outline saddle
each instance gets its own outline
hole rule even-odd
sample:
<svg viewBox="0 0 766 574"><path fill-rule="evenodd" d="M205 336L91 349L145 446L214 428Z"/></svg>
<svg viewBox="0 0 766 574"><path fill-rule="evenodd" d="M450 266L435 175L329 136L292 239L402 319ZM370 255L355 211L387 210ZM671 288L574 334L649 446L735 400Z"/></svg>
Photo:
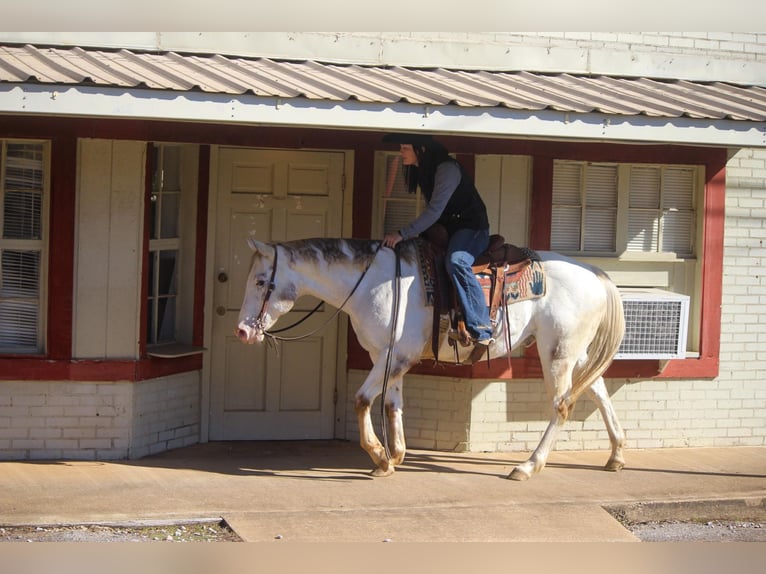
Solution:
<svg viewBox="0 0 766 574"><path fill-rule="evenodd" d="M422 234L424 241L424 255L430 264L434 279L432 350L437 363L442 316L447 315L450 319L449 341L457 356L457 344L467 347L472 344L471 337L466 328L461 307L458 302L453 283L446 270L445 261L448 239L448 234L443 226L436 224ZM494 234L490 236L488 249L475 260L472 269L484 291L492 324L496 323L498 310L506 304L506 287L510 279L523 271L534 262L540 259L536 252L526 247L520 247L506 243L503 236ZM476 362L487 349L487 345L477 345L467 361L471 363Z"/></svg>

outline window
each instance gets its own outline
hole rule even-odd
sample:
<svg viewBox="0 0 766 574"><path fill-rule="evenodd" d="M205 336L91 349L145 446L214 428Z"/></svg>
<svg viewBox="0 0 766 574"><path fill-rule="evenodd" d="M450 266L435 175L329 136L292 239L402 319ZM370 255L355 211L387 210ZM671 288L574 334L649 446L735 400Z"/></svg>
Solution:
<svg viewBox="0 0 766 574"><path fill-rule="evenodd" d="M11 353L44 353L45 342L43 325L45 321L43 287L46 274L47 210L48 192L48 146L41 142L0 141L0 210L2 214L0 221L0 352Z"/></svg>
<svg viewBox="0 0 766 574"><path fill-rule="evenodd" d="M162 357L178 357L199 352L199 348L193 347L196 227L199 151L196 145L158 143L150 146L151 187L148 191L148 229L149 241L147 258L146 341L148 355Z"/></svg>
<svg viewBox="0 0 766 574"><path fill-rule="evenodd" d="M403 228L422 212L424 205L419 187L413 195L408 192L404 174L404 169L401 163L401 156L397 153L380 152L380 156L376 162L376 166L383 166L376 178L376 187L380 190L378 194L379 200L375 219L376 231L381 235L397 231Z"/></svg>
<svg viewBox="0 0 766 574"><path fill-rule="evenodd" d="M147 323L146 339L148 344L176 342L176 311L177 307L180 239L179 221L180 217L180 147L159 145L154 147L152 187L150 199L148 294Z"/></svg>
<svg viewBox="0 0 766 574"><path fill-rule="evenodd" d="M686 166L673 166L609 164L569 161L554 161L551 246L553 250L599 256L612 256L626 254L670 254L678 258L695 256L696 211L695 206L698 189L698 168Z"/></svg>

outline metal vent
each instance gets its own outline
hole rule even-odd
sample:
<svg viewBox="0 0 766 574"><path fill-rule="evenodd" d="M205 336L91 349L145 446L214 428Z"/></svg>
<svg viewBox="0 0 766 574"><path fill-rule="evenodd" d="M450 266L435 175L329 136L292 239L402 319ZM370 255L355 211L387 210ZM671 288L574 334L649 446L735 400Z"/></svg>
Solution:
<svg viewBox="0 0 766 574"><path fill-rule="evenodd" d="M625 335L615 358L631 358L636 359L645 358L668 359L685 357L687 336L689 308L689 296L656 289L621 289L626 327Z"/></svg>

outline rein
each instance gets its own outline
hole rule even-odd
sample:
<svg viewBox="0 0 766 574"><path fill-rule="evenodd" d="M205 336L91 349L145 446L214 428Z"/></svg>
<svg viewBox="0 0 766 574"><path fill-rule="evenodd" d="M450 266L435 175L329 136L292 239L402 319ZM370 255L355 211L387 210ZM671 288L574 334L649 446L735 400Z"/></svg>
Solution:
<svg viewBox="0 0 766 574"><path fill-rule="evenodd" d="M381 420L384 450L388 461L392 460L388 442L388 432L386 420L385 401L390 374L391 364L398 320L400 301L401 257L399 249L399 244L394 245L395 261L395 279L393 285L392 315L391 326L390 341L388 346L381 395Z"/></svg>
<svg viewBox="0 0 766 574"><path fill-rule="evenodd" d="M329 324L343 309L346 304L354 294L369 270L374 260L374 256L367 265L348 295L332 315L322 324L313 330L302 335L291 337L278 336L277 334L290 330L304 322L317 312L324 303L324 301L320 301L316 306L303 317L292 324L276 330L268 331L263 331L264 335L268 337L272 340L285 341L295 341L307 338L317 333ZM278 246L274 245L275 253L271 276L258 318L256 319L255 326L263 326L268 302L275 287L275 280L277 267L278 253ZM375 256L382 246L382 241L375 250Z"/></svg>

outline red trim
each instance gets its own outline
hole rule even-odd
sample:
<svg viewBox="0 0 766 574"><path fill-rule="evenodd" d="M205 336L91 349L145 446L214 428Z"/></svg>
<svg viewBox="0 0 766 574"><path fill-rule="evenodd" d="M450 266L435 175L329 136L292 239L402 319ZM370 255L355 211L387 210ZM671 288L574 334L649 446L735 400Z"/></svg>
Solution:
<svg viewBox="0 0 766 574"><path fill-rule="evenodd" d="M553 160L549 157L534 157L533 161L532 174L532 187L530 217L530 247L539 250L550 250L550 244L552 205L553 169Z"/></svg>
<svg viewBox="0 0 766 574"><path fill-rule="evenodd" d="M0 380L21 381L45 380L52 381L125 381L134 382L202 369L202 353L195 355L171 359L151 358L134 361L104 360L64 360L56 361L27 357L0 357Z"/></svg>
<svg viewBox="0 0 766 574"><path fill-rule="evenodd" d="M73 319L74 253L76 190L77 141L72 136L53 137L51 144L51 154L49 232L47 339L46 346L47 356L51 359L67 359L71 356Z"/></svg>

